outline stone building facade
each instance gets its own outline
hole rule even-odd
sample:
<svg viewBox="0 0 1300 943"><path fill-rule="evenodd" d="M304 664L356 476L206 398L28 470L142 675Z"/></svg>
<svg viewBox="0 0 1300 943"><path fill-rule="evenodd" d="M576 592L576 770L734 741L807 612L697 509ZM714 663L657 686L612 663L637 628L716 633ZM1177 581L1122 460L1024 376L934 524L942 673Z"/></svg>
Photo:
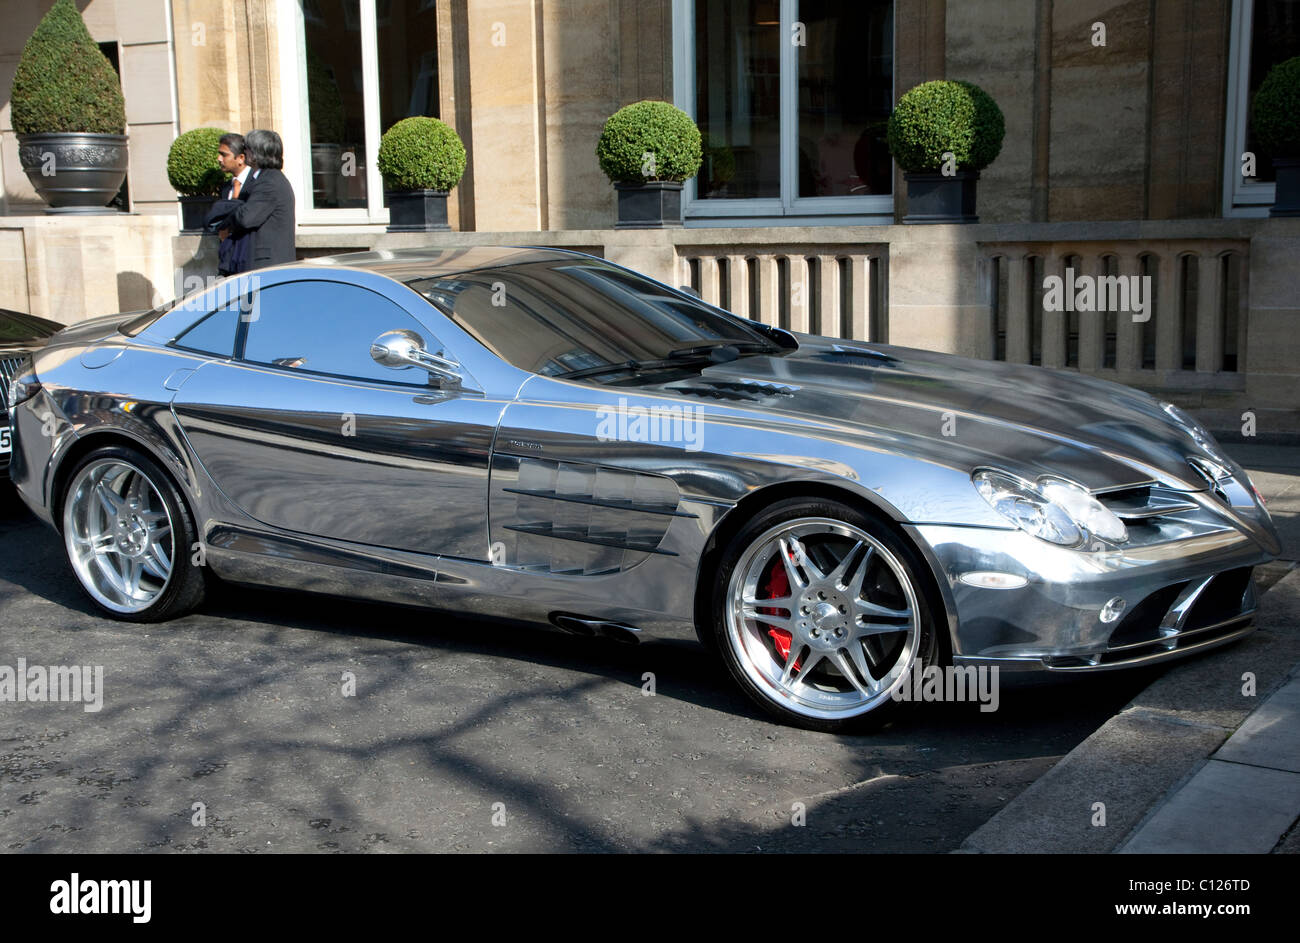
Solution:
<svg viewBox="0 0 1300 943"><path fill-rule="evenodd" d="M0 304L68 321L165 299L212 263L210 246L177 232L178 208L165 176L166 148L177 133L194 127L275 128L286 141L286 171L297 190L300 253L427 243L429 237L385 234L387 212L375 160L381 131L407 114L433 114L455 127L470 153L468 171L449 202L453 230L441 243L540 242L595 251L671 281L689 280L709 298L750 316L824 332L1081 369L1166 392L1227 422L1243 408L1263 409L1280 429L1299 431L1300 279L1292 270L1300 222L1265 218L1273 196L1268 165L1242 177L1242 154L1251 151L1248 102L1270 64L1300 53L1300 2L1291 0L77 0L89 28L118 67L126 99L131 159L128 214L77 223L47 217L19 165L6 99L22 45L52 0L0 0L0 176ZM897 96L921 81L942 77L973 80L995 96L1007 118L1004 150L979 181L979 226L905 227L905 184L883 149L883 121ZM712 147L703 172L686 186L686 229L645 234L614 232L615 194L597 166L594 147L605 118L620 106L646 97L673 101L696 118ZM1060 316L1041 308L1041 279L1066 269L1151 276L1162 292L1152 327Z"/></svg>

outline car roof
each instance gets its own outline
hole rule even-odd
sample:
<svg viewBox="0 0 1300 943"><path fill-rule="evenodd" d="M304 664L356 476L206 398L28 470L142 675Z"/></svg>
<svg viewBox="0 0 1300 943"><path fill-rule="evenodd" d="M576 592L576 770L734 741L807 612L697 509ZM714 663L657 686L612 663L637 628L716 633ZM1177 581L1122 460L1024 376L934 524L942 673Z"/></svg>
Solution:
<svg viewBox="0 0 1300 943"><path fill-rule="evenodd" d="M537 247L475 246L460 248L445 248L429 247L405 249L385 249L317 257L301 260L290 265L329 267L333 266L368 270L404 283L412 280L451 275L482 269L536 262L571 260L590 257L585 254L569 250Z"/></svg>

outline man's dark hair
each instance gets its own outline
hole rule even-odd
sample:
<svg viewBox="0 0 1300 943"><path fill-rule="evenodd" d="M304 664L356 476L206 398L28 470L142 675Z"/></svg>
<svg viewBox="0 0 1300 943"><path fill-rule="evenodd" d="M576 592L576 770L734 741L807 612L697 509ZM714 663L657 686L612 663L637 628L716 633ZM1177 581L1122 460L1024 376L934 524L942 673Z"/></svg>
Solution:
<svg viewBox="0 0 1300 943"><path fill-rule="evenodd" d="M245 139L243 135L231 132L222 135L219 139L219 145L225 145L230 151L232 156L236 157L245 154Z"/></svg>
<svg viewBox="0 0 1300 943"><path fill-rule="evenodd" d="M283 145L280 137L276 132L263 129L253 129L248 132L244 139L246 155L249 163L257 169L281 169L283 165Z"/></svg>

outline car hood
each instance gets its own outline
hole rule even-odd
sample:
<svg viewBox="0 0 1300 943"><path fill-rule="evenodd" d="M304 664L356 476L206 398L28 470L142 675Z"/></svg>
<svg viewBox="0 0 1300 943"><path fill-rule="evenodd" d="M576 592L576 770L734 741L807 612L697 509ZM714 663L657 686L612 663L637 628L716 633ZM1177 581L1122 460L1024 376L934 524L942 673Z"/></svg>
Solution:
<svg viewBox="0 0 1300 943"><path fill-rule="evenodd" d="M782 356L744 358L704 369L698 377L663 385L666 392L733 402L761 402L766 417L803 425L850 426L850 432L881 440L883 446L967 470L990 464L1031 478L1043 475L1065 476L1095 491L1157 480L1184 490L1206 490L1207 484L1188 463L1189 456L1207 454L1239 471L1210 438L1196 437L1172 418L1153 397L1135 389L1067 371L973 359L907 348L798 335L799 349Z"/></svg>

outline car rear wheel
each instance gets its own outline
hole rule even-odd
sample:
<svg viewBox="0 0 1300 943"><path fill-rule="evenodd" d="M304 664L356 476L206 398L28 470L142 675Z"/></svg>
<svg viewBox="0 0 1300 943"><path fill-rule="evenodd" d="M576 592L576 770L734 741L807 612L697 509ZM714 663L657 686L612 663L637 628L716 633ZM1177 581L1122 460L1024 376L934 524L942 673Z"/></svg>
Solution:
<svg viewBox="0 0 1300 943"><path fill-rule="evenodd" d="M719 650L732 676L753 700L780 719L814 730L841 731L879 726L895 705L892 694L905 683L917 662L923 668L938 661L939 647L916 552L884 524L839 501L791 498L775 504L749 522L731 542L721 558L713 593L713 623Z"/></svg>
<svg viewBox="0 0 1300 943"><path fill-rule="evenodd" d="M71 475L63 504L62 527L68 559L84 590L100 608L117 618L142 622L167 620L191 610L201 602L204 590L204 573L189 551L197 542L194 524L182 498L167 474L151 459L133 450L110 446L85 456Z"/></svg>

